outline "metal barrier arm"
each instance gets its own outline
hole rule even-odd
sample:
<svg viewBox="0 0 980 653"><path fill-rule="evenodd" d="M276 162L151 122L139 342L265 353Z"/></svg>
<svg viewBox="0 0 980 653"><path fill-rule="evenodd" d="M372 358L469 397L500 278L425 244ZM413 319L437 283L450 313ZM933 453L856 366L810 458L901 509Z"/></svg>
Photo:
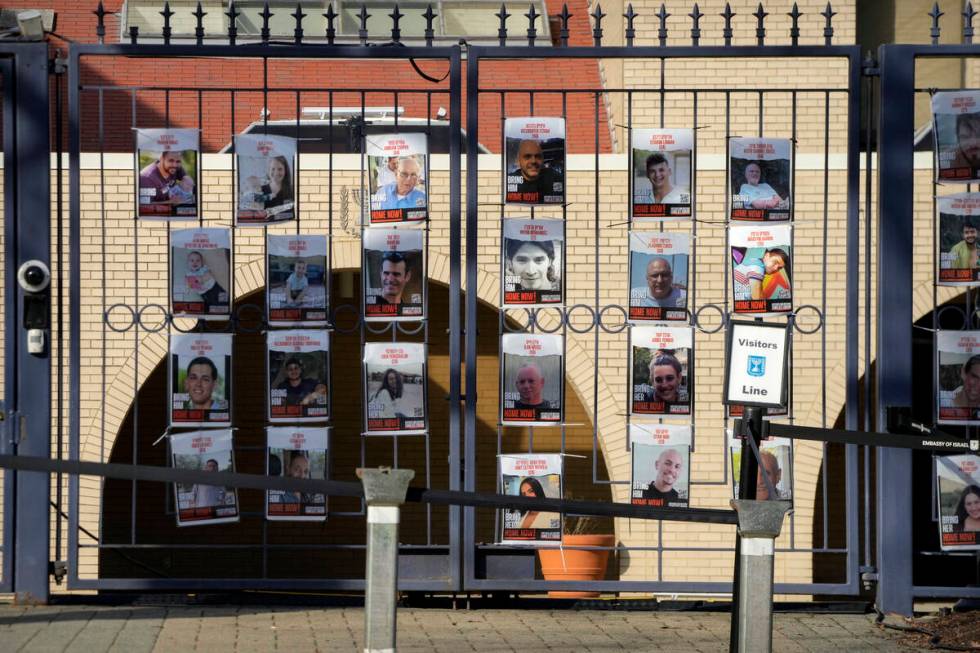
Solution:
<svg viewBox="0 0 980 653"><path fill-rule="evenodd" d="M928 434L919 434L864 432L782 424L767 423L763 428L765 437L771 436L846 444L852 444L893 448L926 450L944 454L975 453L980 449L980 441L961 439L934 429ZM736 420L736 428L738 428L741 420Z"/></svg>
<svg viewBox="0 0 980 653"><path fill-rule="evenodd" d="M154 466L88 462L73 460L55 460L39 457L0 455L0 468L146 481L173 482L266 490L282 490L307 493L320 493L336 496L364 497L361 483L344 481L301 479L241 473L196 471ZM659 508L626 504L589 501L573 501L484 493L418 488L409 488L405 501L434 504L516 509L629 518L726 524L737 524L737 515L733 510L682 508Z"/></svg>

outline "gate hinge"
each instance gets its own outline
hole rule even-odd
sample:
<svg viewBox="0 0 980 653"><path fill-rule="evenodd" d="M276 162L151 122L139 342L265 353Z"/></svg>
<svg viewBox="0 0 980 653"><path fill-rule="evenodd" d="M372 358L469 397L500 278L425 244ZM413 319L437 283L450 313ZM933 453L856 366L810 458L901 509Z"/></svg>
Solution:
<svg viewBox="0 0 980 653"><path fill-rule="evenodd" d="M67 562L62 560L56 560L54 561L49 561L49 575L53 576L56 585L60 585L67 574Z"/></svg>
<svg viewBox="0 0 980 653"><path fill-rule="evenodd" d="M859 568L862 585L865 591L870 591L875 583L879 580L879 576L875 567L871 566L862 566Z"/></svg>
<svg viewBox="0 0 980 653"><path fill-rule="evenodd" d="M2 430L8 442L13 445L19 445L21 441L26 435L26 417L19 412L14 410L7 410L5 411L0 411L0 419L3 423Z"/></svg>
<svg viewBox="0 0 980 653"><path fill-rule="evenodd" d="M861 66L861 74L865 77L876 77L880 76L880 69L877 64L877 62L873 57L869 51L863 60Z"/></svg>
<svg viewBox="0 0 980 653"><path fill-rule="evenodd" d="M49 74L62 75L66 73L68 69L68 59L57 55L49 61Z"/></svg>

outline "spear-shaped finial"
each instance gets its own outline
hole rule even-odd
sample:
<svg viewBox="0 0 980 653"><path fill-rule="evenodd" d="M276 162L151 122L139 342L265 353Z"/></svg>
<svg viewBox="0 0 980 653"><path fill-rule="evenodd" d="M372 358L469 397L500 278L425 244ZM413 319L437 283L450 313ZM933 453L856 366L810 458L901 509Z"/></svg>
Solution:
<svg viewBox="0 0 980 653"><path fill-rule="evenodd" d="M434 18L438 16L433 10L431 3L427 7L426 11L423 14L426 24L424 35L426 46L433 46L434 32L433 24Z"/></svg>
<svg viewBox="0 0 980 653"><path fill-rule="evenodd" d="M505 4L501 4L500 11L495 15L499 18L498 37L500 46L505 46L507 37L507 25L506 27L507 19L512 15L507 12Z"/></svg>
<svg viewBox="0 0 980 653"><path fill-rule="evenodd" d="M967 0L964 10L962 13L964 21L963 22L963 35L964 43L969 44L973 43L974 30L973 25L973 19L977 13L973 8L970 0Z"/></svg>
<svg viewBox="0 0 980 653"><path fill-rule="evenodd" d="M274 15L270 10L268 0L264 4L263 10L260 14L262 21L262 25L260 35L262 43L267 44L270 39L270 18Z"/></svg>
<svg viewBox="0 0 980 653"><path fill-rule="evenodd" d="M203 11L201 2L198 0L196 10L191 14L196 18L195 31L196 45L202 45L203 43L205 32L203 24L203 20L207 13Z"/></svg>
<svg viewBox="0 0 980 653"><path fill-rule="evenodd" d="M334 9L333 3L331 1L328 5L327 11L323 15L327 20L325 34L328 45L333 45L335 40L336 35L335 20L338 15Z"/></svg>
<svg viewBox="0 0 980 653"><path fill-rule="evenodd" d="M939 18L945 14L939 8L937 0L928 15L932 18L932 22L930 31L931 43L935 45L939 43L940 33Z"/></svg>
<svg viewBox="0 0 980 653"><path fill-rule="evenodd" d="M700 10L698 4L695 2L692 12L688 14L692 21L691 35L692 45L694 46L698 46L701 35L700 25L699 27L700 20L704 15Z"/></svg>
<svg viewBox="0 0 980 653"><path fill-rule="evenodd" d="M394 5L392 13L387 15L392 19L391 40L396 43L400 42L400 28L399 23L404 14L400 12L397 2Z"/></svg>
<svg viewBox="0 0 980 653"><path fill-rule="evenodd" d="M96 34L99 44L104 44L105 28L104 18L106 14L102 1L100 0L95 11L93 13L97 16Z"/></svg>
<svg viewBox="0 0 980 653"><path fill-rule="evenodd" d="M607 15L602 12L601 5L597 3L595 11L591 14L594 20L593 36L594 46L600 47L603 34L601 23L602 19Z"/></svg>
<svg viewBox="0 0 980 653"><path fill-rule="evenodd" d="M626 20L626 27L624 32L626 44L628 46L633 46L635 37L635 32L634 23L638 14L635 13L632 3L630 3L627 8L627 12L622 15Z"/></svg>
<svg viewBox="0 0 980 653"><path fill-rule="evenodd" d="M237 34L237 19L239 12L235 6L234 0L229 0L228 11L224 13L228 18L228 36L230 45L235 45Z"/></svg>
<svg viewBox="0 0 980 653"><path fill-rule="evenodd" d="M666 23L667 19L670 15L667 11L664 3L662 3L657 14L659 21L658 37L660 46L665 48L667 41L668 32Z"/></svg>
<svg viewBox="0 0 980 653"><path fill-rule="evenodd" d="M834 30L832 24L832 18L837 14L832 8L830 1L828 2L825 9L821 14L821 15L825 17L825 26L824 31L825 45L831 45Z"/></svg>
<svg viewBox="0 0 980 653"><path fill-rule="evenodd" d="M762 46L764 45L766 31L764 25L764 21L768 14L765 10L761 2L759 2L757 10L753 14L757 20L756 36L757 38L757 45Z"/></svg>
<svg viewBox="0 0 980 653"><path fill-rule="evenodd" d="M730 3L726 2L724 13L720 14L724 21L723 35L726 47L731 45L733 32L731 23L732 19L737 14L731 11Z"/></svg>
<svg viewBox="0 0 980 653"><path fill-rule="evenodd" d="M170 9L169 0L165 2L163 11L158 12L163 18L162 38L165 45L170 43L172 31L171 24L171 17L173 16L174 12Z"/></svg>
<svg viewBox="0 0 980 653"><path fill-rule="evenodd" d="M527 37L529 46L532 47L535 45L536 33L535 22L538 16L536 12L534 4L530 4L528 13L524 14L528 20Z"/></svg>
<svg viewBox="0 0 980 653"><path fill-rule="evenodd" d="M302 43L304 33L302 25L303 19L306 15L302 10L301 4L297 1L296 11L292 14L291 14L295 21L294 36L294 41L296 45L301 45Z"/></svg>
<svg viewBox="0 0 980 653"><path fill-rule="evenodd" d="M561 13L558 16L560 21L559 44L562 47L568 47L569 31L568 24L569 20L573 15L569 13L567 3L563 5Z"/></svg>
<svg viewBox="0 0 980 653"><path fill-rule="evenodd" d="M799 23L799 19L803 14L799 11L797 3L794 1L793 9L787 14L791 17L792 23L790 33L792 46L797 46L799 41L800 32Z"/></svg>
<svg viewBox="0 0 980 653"><path fill-rule="evenodd" d="M359 27L358 34L361 45L367 45L368 31L367 23L370 16L367 12L366 6L362 4L359 14Z"/></svg>

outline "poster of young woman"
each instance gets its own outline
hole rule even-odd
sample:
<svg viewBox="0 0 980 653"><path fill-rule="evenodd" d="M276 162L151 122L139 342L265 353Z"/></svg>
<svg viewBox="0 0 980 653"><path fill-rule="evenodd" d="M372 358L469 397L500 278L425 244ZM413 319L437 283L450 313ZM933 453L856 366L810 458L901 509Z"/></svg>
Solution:
<svg viewBox="0 0 980 653"><path fill-rule="evenodd" d="M263 225L295 219L298 214L298 206L296 190L296 162L297 142L295 138L258 134L241 134L235 136L235 145L237 172L237 197L236 226Z"/></svg>
<svg viewBox="0 0 980 653"><path fill-rule="evenodd" d="M932 95L931 104L933 116L933 132L935 137L936 181L968 183L980 179L980 90L939 91Z"/></svg>
<svg viewBox="0 0 980 653"><path fill-rule="evenodd" d="M325 480L327 470L329 428L299 427L266 427L267 447L267 475L284 478ZM275 521L325 521L327 514L327 501L325 493L313 493L271 490L266 493L265 513L267 519Z"/></svg>
<svg viewBox="0 0 980 653"><path fill-rule="evenodd" d="M427 428L426 365L426 346L421 343L395 342L371 342L364 345L364 377L366 420L366 432L371 433L396 433L419 434L425 433Z"/></svg>
<svg viewBox="0 0 980 653"><path fill-rule="evenodd" d="M775 499L791 501L793 497L792 442L789 438L770 437L762 441L759 448L763 465L759 467L756 484L756 501ZM737 499L739 490L739 478L742 455L754 455L750 448L744 447L741 439L734 436L730 430L726 429L730 445L733 480L733 496ZM763 469L776 492L776 497L771 496L763 476Z"/></svg>
<svg viewBox="0 0 980 653"><path fill-rule="evenodd" d="M557 499L562 497L562 456L558 454L507 454L498 456L501 493L507 495ZM502 528L500 543L524 545L531 544L560 545L562 533L562 519L560 513L503 509L502 514Z"/></svg>
<svg viewBox="0 0 980 653"><path fill-rule="evenodd" d="M691 217L692 156L694 133L692 129L632 129L632 168L633 196L631 216L633 220L666 220L687 218Z"/></svg>
<svg viewBox="0 0 980 653"><path fill-rule="evenodd" d="M547 204L560 205L565 202L564 180L565 174L565 119L558 117L518 117L506 119L504 127L504 169L506 173L504 181L504 204L533 205Z"/></svg>
<svg viewBox="0 0 980 653"><path fill-rule="evenodd" d="M234 472L233 430L228 429L175 433L169 436L172 464L175 469L212 472ZM177 526L184 526L238 522L239 516L237 489L216 485L175 483L174 487L177 510Z"/></svg>
<svg viewBox="0 0 980 653"><path fill-rule="evenodd" d="M632 461L631 504L658 507L687 507L689 503L689 486L691 443L691 427L687 425L659 424L644 424L632 422L629 427Z"/></svg>
<svg viewBox="0 0 980 653"><path fill-rule="evenodd" d="M792 140L783 138L730 138L730 186L731 190L730 219L744 221L790 221L792 214Z"/></svg>
<svg viewBox="0 0 980 653"><path fill-rule="evenodd" d="M267 296L267 318L270 325L313 326L327 325L329 274L327 267L327 237L323 235L269 234L267 238L266 280Z"/></svg>
<svg viewBox="0 0 980 653"><path fill-rule="evenodd" d="M269 395L269 409L268 418L270 422L297 422L326 421L329 416L328 388L329 384L329 332L321 329L313 330L283 330L267 332Z"/></svg>
<svg viewBox="0 0 980 653"><path fill-rule="evenodd" d="M686 321L688 317L688 286L689 236L685 233L653 232L634 232L629 233L629 320L633 322L662 321Z"/></svg>
<svg viewBox="0 0 980 653"><path fill-rule="evenodd" d="M564 230L564 220L552 220L504 219L502 245L502 306L538 307L563 304L562 276Z"/></svg>
<svg viewBox="0 0 980 653"><path fill-rule="evenodd" d="M502 337L501 393L501 420L502 424L527 425L557 425L562 421L564 392L563 357L563 339L561 335L552 334L504 333Z"/></svg>
<svg viewBox="0 0 980 653"><path fill-rule="evenodd" d="M633 326L630 330L630 393L629 414L640 415L689 415L691 411L691 398L693 394L693 330L689 327L645 326Z"/></svg>
<svg viewBox="0 0 980 653"><path fill-rule="evenodd" d="M231 310L231 235L229 229L221 228L178 229L171 232L170 264L172 313L176 317L188 317L207 320L228 320Z"/></svg>
<svg viewBox="0 0 980 653"><path fill-rule="evenodd" d="M935 460L937 479L937 495L940 532L940 542L942 550L948 551L963 550L980 550L980 457L974 453L948 456L937 456Z"/></svg>
<svg viewBox="0 0 980 653"><path fill-rule="evenodd" d="M134 130L136 138L135 164L136 168L136 212L140 219L193 221L199 219L200 211L198 184L200 154L199 149L199 133L197 129L150 129L140 128Z"/></svg>
<svg viewBox="0 0 980 653"><path fill-rule="evenodd" d="M980 331L951 331L936 331L936 340L938 352L937 394L938 408L938 424L980 424Z"/></svg>
<svg viewBox="0 0 980 653"><path fill-rule="evenodd" d="M364 286L364 320L371 321L421 320L425 318L425 286L424 243L425 233L422 229L369 227L363 230L362 278Z"/></svg>
<svg viewBox="0 0 980 653"><path fill-rule="evenodd" d="M792 298L791 256L792 230L791 225L758 225L754 226L733 226L729 228L734 306L734 312L738 314L775 315L791 313L793 305Z"/></svg>
<svg viewBox="0 0 980 653"><path fill-rule="evenodd" d="M954 195L937 196L936 201L939 217L936 243L938 250L938 266L937 285L962 286L980 285L980 250L977 243L978 227L980 227L980 193L962 193Z"/></svg>
<svg viewBox="0 0 980 653"><path fill-rule="evenodd" d="M191 426L202 427L215 427L228 426L231 422L231 407L232 390L231 375L232 353L232 335L215 333L171 334L169 348L169 394L170 399L169 422L171 427Z"/></svg>
<svg viewBox="0 0 980 653"><path fill-rule="evenodd" d="M370 198L370 224L425 221L428 216L428 173L427 163L428 159L427 136L423 133L369 134L365 136Z"/></svg>

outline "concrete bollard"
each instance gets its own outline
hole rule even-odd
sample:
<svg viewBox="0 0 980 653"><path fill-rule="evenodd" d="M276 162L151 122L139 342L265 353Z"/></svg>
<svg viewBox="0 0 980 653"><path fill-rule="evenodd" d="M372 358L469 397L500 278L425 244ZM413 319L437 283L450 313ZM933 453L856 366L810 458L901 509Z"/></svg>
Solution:
<svg viewBox="0 0 980 653"><path fill-rule="evenodd" d="M395 651L396 633L396 601L398 570L398 532L400 513L400 505L404 503L408 487L415 474L414 470L404 470L385 468L373 469L359 468L356 472L363 485L367 507L367 546L365 612L365 653L387 653Z"/></svg>
<svg viewBox="0 0 980 653"><path fill-rule="evenodd" d="M772 648L774 554L774 539L779 535L784 516L790 506L789 502L778 501L733 500L731 504L738 514L738 536L740 540L739 568L737 610L737 653L771 653Z"/></svg>

